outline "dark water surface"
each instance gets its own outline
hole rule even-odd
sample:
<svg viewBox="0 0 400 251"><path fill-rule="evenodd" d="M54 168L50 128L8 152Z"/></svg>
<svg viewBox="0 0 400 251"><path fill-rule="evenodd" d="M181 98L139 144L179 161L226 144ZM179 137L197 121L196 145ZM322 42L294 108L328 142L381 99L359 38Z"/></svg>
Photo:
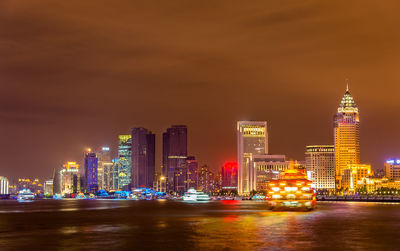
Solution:
<svg viewBox="0 0 400 251"><path fill-rule="evenodd" d="M328 250L357 249L368 250L400 250L400 204L391 204L359 202L319 202L317 210L310 212L273 212L266 210L264 202L240 201L219 201L204 203L191 203L167 201L81 200L43 200L30 203L19 203L15 201L0 201L0 250L66 250L89 249L114 250L261 250L272 249L276 250L309 249Z"/></svg>

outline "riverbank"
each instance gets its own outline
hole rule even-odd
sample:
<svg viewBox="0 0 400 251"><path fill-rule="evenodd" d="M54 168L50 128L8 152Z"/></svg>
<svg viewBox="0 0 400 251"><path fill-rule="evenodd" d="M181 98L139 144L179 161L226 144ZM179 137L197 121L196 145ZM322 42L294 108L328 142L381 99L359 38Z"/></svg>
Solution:
<svg viewBox="0 0 400 251"><path fill-rule="evenodd" d="M376 196L372 195L366 196L368 195L365 195L361 196L317 196L317 201L351 201L370 202L395 202L400 203L400 196Z"/></svg>

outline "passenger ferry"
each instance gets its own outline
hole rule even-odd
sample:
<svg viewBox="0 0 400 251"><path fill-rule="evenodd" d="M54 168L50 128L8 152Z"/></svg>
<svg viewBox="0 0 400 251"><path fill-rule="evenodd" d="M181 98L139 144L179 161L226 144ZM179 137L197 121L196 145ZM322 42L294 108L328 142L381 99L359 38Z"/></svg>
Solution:
<svg viewBox="0 0 400 251"><path fill-rule="evenodd" d="M299 170L292 169L282 172L279 179L269 181L268 186L268 194L267 199L270 210L313 210L316 205L316 195L315 191L311 186L311 181L307 179L306 174Z"/></svg>
<svg viewBox="0 0 400 251"><path fill-rule="evenodd" d="M190 188L184 195L182 198L185 201L209 201L210 199L210 197L206 194L205 193L200 191L196 191L194 188Z"/></svg>
<svg viewBox="0 0 400 251"><path fill-rule="evenodd" d="M34 200L35 196L30 190L31 189L23 189L19 191L17 198L18 202L32 202Z"/></svg>

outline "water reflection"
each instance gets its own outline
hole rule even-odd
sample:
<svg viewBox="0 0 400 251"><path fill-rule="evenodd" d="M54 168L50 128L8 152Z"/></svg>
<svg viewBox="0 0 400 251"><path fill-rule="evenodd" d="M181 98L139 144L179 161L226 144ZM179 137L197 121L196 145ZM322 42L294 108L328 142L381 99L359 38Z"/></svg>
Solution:
<svg viewBox="0 0 400 251"><path fill-rule="evenodd" d="M266 210L265 203L246 201L224 201L204 203L189 203L165 201L84 201L70 200L50 201L36 201L22 206L16 203L8 201L0 204L0 247L8 247L8 249L26 249L38 246L49 249L63 248L68 249L106 249L167 249L261 250L270 249L287 250L300 248L305 250L314 249L341 249L345 247L349 249L397 249L400 235L397 231L400 225L400 204L328 202L319 203L317 210L310 212L273 212Z"/></svg>

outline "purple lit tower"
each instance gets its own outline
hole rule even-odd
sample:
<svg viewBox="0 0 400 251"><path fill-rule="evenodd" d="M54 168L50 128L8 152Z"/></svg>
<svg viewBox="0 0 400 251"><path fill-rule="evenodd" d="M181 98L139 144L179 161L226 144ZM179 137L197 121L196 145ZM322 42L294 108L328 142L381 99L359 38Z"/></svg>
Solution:
<svg viewBox="0 0 400 251"><path fill-rule="evenodd" d="M89 151L85 153L84 165L85 167L85 186L88 193L96 193L98 190L98 176L97 172L98 166L98 159L96 155L96 153Z"/></svg>

